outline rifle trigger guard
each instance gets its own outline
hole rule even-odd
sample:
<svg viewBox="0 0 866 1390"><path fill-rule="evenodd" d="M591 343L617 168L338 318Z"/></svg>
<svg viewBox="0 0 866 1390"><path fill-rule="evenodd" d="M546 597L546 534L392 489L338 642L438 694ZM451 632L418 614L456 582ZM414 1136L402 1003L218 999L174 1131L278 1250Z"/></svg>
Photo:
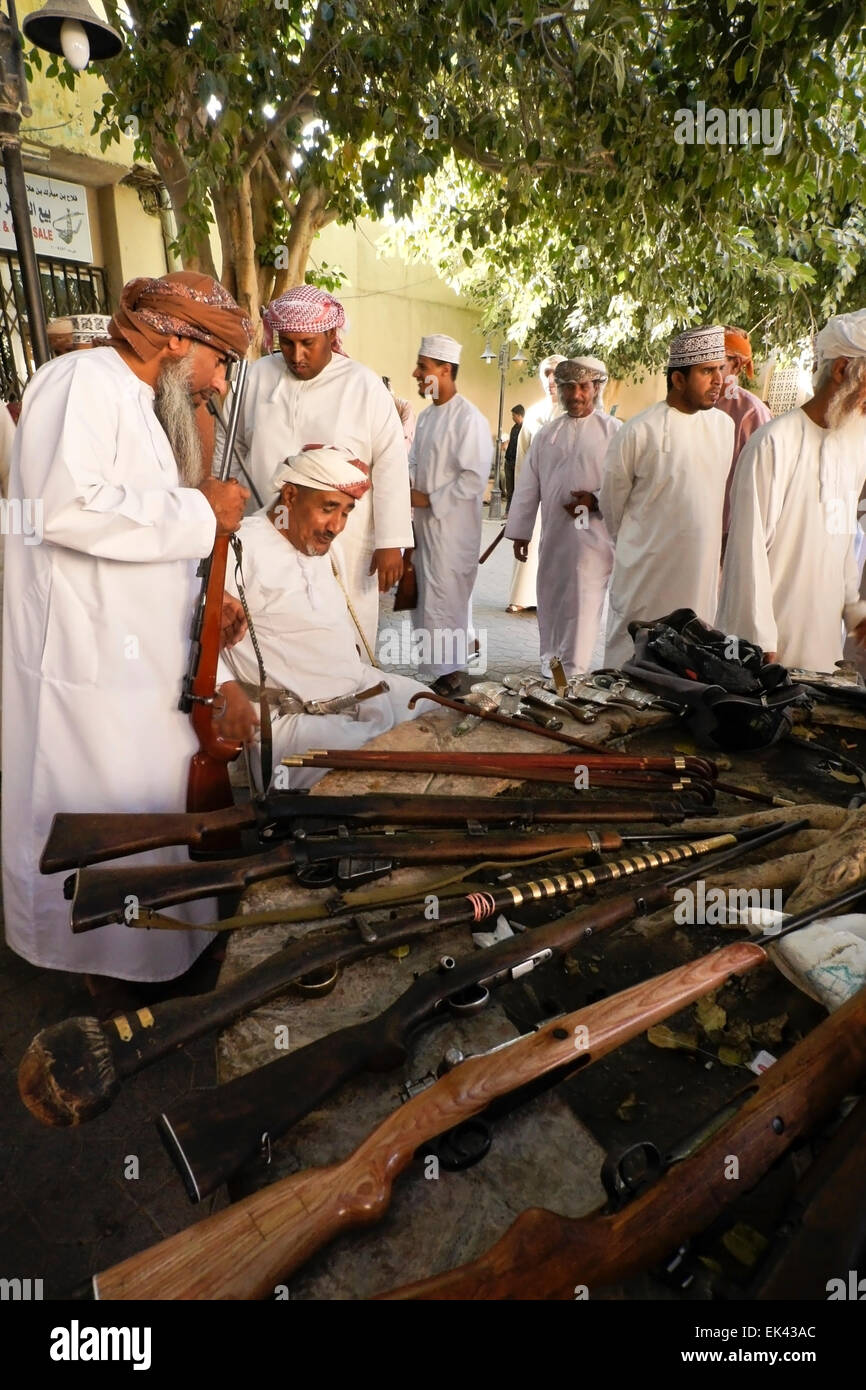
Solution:
<svg viewBox="0 0 866 1390"><path fill-rule="evenodd" d="M305 887L316 888L328 886L335 883L336 877L336 870L334 860L309 863L301 861L296 869L296 881Z"/></svg>
<svg viewBox="0 0 866 1390"><path fill-rule="evenodd" d="M452 996L447 1002L448 1008L455 1014L459 1016L472 1016L482 1011L488 1004L490 997L490 991L482 985L477 984L469 986Z"/></svg>
<svg viewBox="0 0 866 1390"><path fill-rule="evenodd" d="M441 1135L425 1150L419 1150L419 1156L425 1158L433 1154L438 1160L441 1168L453 1172L463 1171L473 1166L486 1156L491 1146L492 1136L489 1126L481 1119L476 1117L461 1124Z"/></svg>
<svg viewBox="0 0 866 1390"><path fill-rule="evenodd" d="M600 1176L610 1201L617 1207L636 1194L650 1180L659 1174L664 1166L661 1156L655 1145L648 1141L641 1141L622 1150L617 1154L609 1154L603 1163Z"/></svg>

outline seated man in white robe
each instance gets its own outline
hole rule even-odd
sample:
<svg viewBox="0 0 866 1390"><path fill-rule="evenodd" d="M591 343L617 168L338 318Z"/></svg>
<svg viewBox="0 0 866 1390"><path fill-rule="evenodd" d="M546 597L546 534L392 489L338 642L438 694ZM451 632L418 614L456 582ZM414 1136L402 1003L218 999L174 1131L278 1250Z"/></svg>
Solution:
<svg viewBox="0 0 866 1390"><path fill-rule="evenodd" d="M309 787L325 774L320 769L282 769L280 759L315 748L356 749L400 723L432 710L429 704L409 711L408 699L426 689L416 681L388 672L386 691L368 694L383 681L383 673L362 660L358 650L359 639L332 550L357 501L370 486L364 470L345 449L329 446L306 450L283 461L272 478L272 505L243 520L239 533L243 549L243 581L246 599L264 664L272 724L274 783L279 788ZM219 675L225 710L217 725L224 737L250 743L255 776L261 781L259 716L256 709L260 686L259 668L249 633L222 658ZM231 565L227 574L227 592L236 595L239 589ZM326 705L322 713L305 712L314 701Z"/></svg>
<svg viewBox="0 0 866 1390"><path fill-rule="evenodd" d="M542 514L538 590L538 615L542 674L550 676L550 659L558 656L568 677L587 672L599 629L613 563L613 545L599 511L596 493L600 486L606 449L621 423L603 411L602 390L608 374L603 363L594 358L577 358L560 362L554 372L564 414L544 425L534 438L516 488L505 533L514 543L515 559L525 562L539 506Z"/></svg>
<svg viewBox="0 0 866 1390"><path fill-rule="evenodd" d="M842 657L843 625L861 644L866 638L866 602L860 599L855 548L858 506L866 472L866 309L832 318L816 338L817 374L813 398L765 425L750 438L738 460L732 492L732 513L716 626L762 645L769 659L789 666L829 672Z"/></svg>
<svg viewBox="0 0 866 1390"><path fill-rule="evenodd" d="M602 516L616 547L608 620L605 667L619 667L633 656L634 646L628 631L629 622L658 619L683 606L693 609L699 618L712 623L717 605L724 497L734 440L734 425L730 417L713 408L719 399L725 360L723 327L713 326L685 331L671 342L667 373L668 397L633 417L613 438L608 449L599 500Z"/></svg>
<svg viewBox="0 0 866 1390"><path fill-rule="evenodd" d="M251 365L237 443L240 458L245 459L252 481L265 503L275 460L296 454L311 444L340 444L368 465L370 485L350 520L343 541L345 581L371 652L376 648L380 595L399 582L403 567L401 549L412 545L408 465L403 426L381 376L346 354L340 337L347 321L343 307L335 297L310 285L294 287L267 305L263 318L267 346L276 338L280 351L265 356Z"/></svg>

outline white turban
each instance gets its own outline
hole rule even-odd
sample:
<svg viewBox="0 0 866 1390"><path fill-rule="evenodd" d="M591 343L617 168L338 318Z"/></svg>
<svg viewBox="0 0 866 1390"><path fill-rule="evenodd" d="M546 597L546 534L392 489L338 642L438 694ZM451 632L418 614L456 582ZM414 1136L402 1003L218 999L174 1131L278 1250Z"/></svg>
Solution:
<svg viewBox="0 0 866 1390"><path fill-rule="evenodd" d="M339 491L358 500L371 486L366 465L354 458L350 451L339 446L327 445L314 445L307 447L298 454L286 458L278 466L271 480L271 491L278 494L286 482L313 489Z"/></svg>
<svg viewBox="0 0 866 1390"><path fill-rule="evenodd" d="M538 374L542 386L546 386L546 381L547 373L561 362L567 360L562 354L554 354L544 359L539 365Z"/></svg>
<svg viewBox="0 0 866 1390"><path fill-rule="evenodd" d="M418 356L459 365L462 349L462 345L453 338L443 334L436 334L422 337Z"/></svg>
<svg viewBox="0 0 866 1390"><path fill-rule="evenodd" d="M831 317L824 328L817 335L815 341L815 351L818 364L841 357L849 358L866 356L866 309Z"/></svg>

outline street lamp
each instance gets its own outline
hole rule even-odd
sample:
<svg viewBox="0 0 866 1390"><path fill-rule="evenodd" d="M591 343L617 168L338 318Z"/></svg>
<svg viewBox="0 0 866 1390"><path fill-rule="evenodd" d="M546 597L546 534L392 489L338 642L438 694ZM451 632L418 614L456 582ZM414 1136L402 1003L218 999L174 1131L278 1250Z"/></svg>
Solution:
<svg viewBox="0 0 866 1390"><path fill-rule="evenodd" d="M8 0L8 15L0 11L0 141L25 300L33 356L37 367L48 361L50 354L46 331L41 284L28 211L28 199L21 156L21 117L33 114L28 102L22 62L22 43L14 0ZM86 0L67 0L54 4L49 1L43 8L25 17L22 27L27 38L38 47L67 58L78 71L86 67L91 57L101 59L116 56L124 46L121 35L95 14Z"/></svg>
<svg viewBox="0 0 866 1390"><path fill-rule="evenodd" d="M500 520L502 515L502 494L500 484L501 450L501 438L506 377L509 362L509 342L506 338L500 347L498 354L498 365L500 376L498 423L494 447L494 481L491 493L487 519ZM488 365L497 358L488 339L481 357ZM511 363L524 363L527 359L520 350L510 359Z"/></svg>

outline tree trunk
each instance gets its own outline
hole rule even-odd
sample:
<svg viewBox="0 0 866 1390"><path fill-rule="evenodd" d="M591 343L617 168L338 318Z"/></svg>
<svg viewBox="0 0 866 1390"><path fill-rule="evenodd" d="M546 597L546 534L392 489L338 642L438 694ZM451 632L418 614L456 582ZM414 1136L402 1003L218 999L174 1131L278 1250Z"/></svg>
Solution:
<svg viewBox="0 0 866 1390"><path fill-rule="evenodd" d="M153 157L158 171L167 190L179 233L189 229L189 218L186 211L189 198L189 176L183 157L180 151L156 135L153 141ZM200 272L218 278L209 238L201 235L194 235L191 249L183 255L183 264L186 269Z"/></svg>
<svg viewBox="0 0 866 1390"><path fill-rule="evenodd" d="M337 215L324 212L328 193L323 188L316 186L306 188L299 198L292 221L287 244L287 266L276 272L272 293L275 298L293 286L303 285L310 252L316 233Z"/></svg>

